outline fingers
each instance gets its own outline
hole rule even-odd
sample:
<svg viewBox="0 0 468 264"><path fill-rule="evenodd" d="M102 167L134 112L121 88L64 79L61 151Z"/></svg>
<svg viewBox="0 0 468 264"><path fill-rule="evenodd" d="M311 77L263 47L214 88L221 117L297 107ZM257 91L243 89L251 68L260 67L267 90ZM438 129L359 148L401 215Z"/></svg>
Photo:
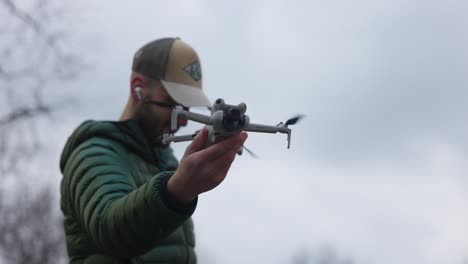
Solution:
<svg viewBox="0 0 468 264"><path fill-rule="evenodd" d="M242 144L243 145L248 137L248 133L246 132L242 132L240 133L243 141Z"/></svg>
<svg viewBox="0 0 468 264"><path fill-rule="evenodd" d="M243 144L245 141L247 137L247 133L243 132L239 134L231 136L231 137L213 145L201 151L200 150L200 155L203 155L202 159L208 160L212 160L216 159L227 152L232 152L236 153Z"/></svg>
<svg viewBox="0 0 468 264"><path fill-rule="evenodd" d="M226 174L237 155L237 152L232 151L228 151L230 152L227 152L217 158L214 163L215 163L220 167L218 168L222 169L224 174Z"/></svg>
<svg viewBox="0 0 468 264"><path fill-rule="evenodd" d="M179 182L178 186L183 189L186 197L191 197L210 190L219 185L225 178L232 164L236 157L236 153L244 143L247 137L245 132L238 134L220 142L205 148L205 143L208 136L208 131L205 127L196 137L192 143L187 149L185 154L176 172L173 176ZM175 182L174 179L171 184Z"/></svg>
<svg viewBox="0 0 468 264"><path fill-rule="evenodd" d="M202 149L205 145L207 139L208 133L208 131L206 127L203 127L201 131L196 135L192 142L187 148L185 152L184 156L187 156Z"/></svg>
<svg viewBox="0 0 468 264"><path fill-rule="evenodd" d="M218 165L221 173L225 177L231 166L237 156L237 151L240 149L238 148L232 151L228 151L223 154L216 159L213 163ZM241 136L243 140L244 143L247 136ZM242 142L241 147L243 144Z"/></svg>

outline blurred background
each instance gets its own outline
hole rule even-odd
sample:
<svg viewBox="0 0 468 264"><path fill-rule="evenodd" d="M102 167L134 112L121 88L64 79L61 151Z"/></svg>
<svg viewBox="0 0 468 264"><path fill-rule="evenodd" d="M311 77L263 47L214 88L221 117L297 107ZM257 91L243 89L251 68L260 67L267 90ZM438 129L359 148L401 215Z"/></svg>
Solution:
<svg viewBox="0 0 468 264"><path fill-rule="evenodd" d="M117 120L128 98L130 70L133 54L142 45L156 38L178 36L193 46L201 57L205 89L211 100L222 97L230 104L246 102L251 122L275 125L297 114L304 114L305 118L293 128L291 149L286 149L286 136L250 133L246 145L258 155L257 159L245 154L236 158L226 180L216 189L200 196L198 207L194 215L199 263L284 263L307 264L413 263L430 264L443 263L468 264L468 38L468 2L459 0L300 1L296 0L204 1L140 1L0 0L0 237L0 263L67 263L59 205L59 156L68 136L84 119ZM172 144L179 159L188 143ZM180 134L201 128L200 124L189 124Z"/></svg>

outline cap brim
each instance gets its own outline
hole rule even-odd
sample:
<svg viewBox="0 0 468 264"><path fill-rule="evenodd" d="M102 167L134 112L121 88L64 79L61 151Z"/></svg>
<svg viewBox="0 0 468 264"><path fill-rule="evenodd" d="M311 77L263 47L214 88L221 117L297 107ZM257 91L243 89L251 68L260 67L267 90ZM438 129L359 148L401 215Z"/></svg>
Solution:
<svg viewBox="0 0 468 264"><path fill-rule="evenodd" d="M211 107L212 105L208 98L200 88L178 83L170 82L162 80L161 81L167 92L171 97L175 101L178 103L188 107L201 106Z"/></svg>

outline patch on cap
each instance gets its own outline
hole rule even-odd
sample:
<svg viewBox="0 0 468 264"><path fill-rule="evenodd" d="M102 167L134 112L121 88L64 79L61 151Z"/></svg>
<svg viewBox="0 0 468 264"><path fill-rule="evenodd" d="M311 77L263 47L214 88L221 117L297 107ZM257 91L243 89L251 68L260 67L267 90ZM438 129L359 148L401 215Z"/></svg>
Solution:
<svg viewBox="0 0 468 264"><path fill-rule="evenodd" d="M195 81L198 81L202 79L201 65L200 65L199 61L196 61L184 67L184 71Z"/></svg>

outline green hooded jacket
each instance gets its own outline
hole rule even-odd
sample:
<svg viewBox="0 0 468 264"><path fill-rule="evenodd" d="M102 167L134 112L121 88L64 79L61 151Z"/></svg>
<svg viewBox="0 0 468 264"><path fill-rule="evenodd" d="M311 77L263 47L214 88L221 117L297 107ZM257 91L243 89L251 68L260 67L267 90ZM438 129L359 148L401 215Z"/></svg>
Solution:
<svg viewBox="0 0 468 264"><path fill-rule="evenodd" d="M197 199L185 207L177 207L167 196L167 181L172 175L178 164L170 148L151 148L146 139L141 128L136 120L118 122L102 121L86 121L75 130L66 143L61 157L60 166L63 176L61 183L61 208L64 215L64 224L68 254L72 263L197 263L194 251L195 240L191 217L196 207Z"/></svg>

